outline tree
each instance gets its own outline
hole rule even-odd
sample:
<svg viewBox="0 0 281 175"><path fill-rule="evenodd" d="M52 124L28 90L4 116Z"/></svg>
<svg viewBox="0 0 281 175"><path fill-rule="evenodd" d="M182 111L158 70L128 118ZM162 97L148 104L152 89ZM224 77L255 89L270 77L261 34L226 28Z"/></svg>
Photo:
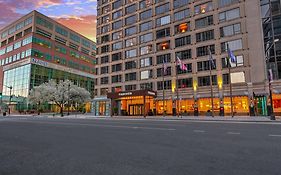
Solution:
<svg viewBox="0 0 281 175"><path fill-rule="evenodd" d="M65 104L73 104L75 103L80 105L90 101L90 93L85 89L73 84L70 80L60 81L57 84L54 80L50 80L50 81L33 88L31 92L29 97L30 101L37 103L47 102L55 104L60 108L60 112L61 116L63 116L63 112Z"/></svg>

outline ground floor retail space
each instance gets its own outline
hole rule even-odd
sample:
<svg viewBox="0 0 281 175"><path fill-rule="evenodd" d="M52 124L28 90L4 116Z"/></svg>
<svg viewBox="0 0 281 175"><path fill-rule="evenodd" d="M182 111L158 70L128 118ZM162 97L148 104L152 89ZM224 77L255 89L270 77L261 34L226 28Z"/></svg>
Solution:
<svg viewBox="0 0 281 175"><path fill-rule="evenodd" d="M157 97L156 92L150 91L135 91L133 92L127 92L111 93L106 97L102 99L97 99L93 101L92 112L97 116L104 116L119 115L126 116L163 115L163 113L166 115L177 115L177 114L190 116L197 115L207 115L208 111L212 111L212 99L210 98L186 99L182 98L179 100L173 98L162 100L161 97ZM239 116L247 116L251 115L260 116L268 116L268 97L263 95L259 96L251 97L245 96L236 96L232 97L232 104L230 97L218 98L213 98L213 107L215 115L220 115L227 116L231 115L231 103L233 106L233 111L234 115ZM281 113L281 94L274 94L273 99L274 113L279 116Z"/></svg>

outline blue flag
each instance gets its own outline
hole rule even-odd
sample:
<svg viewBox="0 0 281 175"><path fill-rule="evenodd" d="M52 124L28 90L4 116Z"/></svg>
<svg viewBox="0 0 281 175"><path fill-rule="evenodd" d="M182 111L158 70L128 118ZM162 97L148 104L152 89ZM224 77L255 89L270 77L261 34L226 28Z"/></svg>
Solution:
<svg viewBox="0 0 281 175"><path fill-rule="evenodd" d="M227 44L227 48L228 56L232 63L236 63L236 58L231 50Z"/></svg>

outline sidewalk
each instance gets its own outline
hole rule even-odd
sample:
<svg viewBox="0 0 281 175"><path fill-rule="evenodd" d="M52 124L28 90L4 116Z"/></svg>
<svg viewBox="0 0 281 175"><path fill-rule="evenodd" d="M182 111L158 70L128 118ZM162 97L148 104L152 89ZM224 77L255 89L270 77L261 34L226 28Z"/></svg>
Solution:
<svg viewBox="0 0 281 175"><path fill-rule="evenodd" d="M112 116L114 117L106 116L95 116L91 114L83 114L71 115L67 116L65 113L64 117L57 115L54 116L49 114L47 115L41 114L43 115L37 116L39 115L32 115L32 117L37 117L56 118L75 119L123 119L132 120L136 119L136 120L140 119L153 120L184 120L203 121L228 121L247 122L274 122L274 120L270 120L270 117L260 116L255 116L251 117L247 116L236 116L232 118L229 116L222 117L220 116L211 117L209 116L178 116L180 117L174 116L164 116L166 117L160 116L148 116L145 118L142 116ZM281 118L277 116L275 122L281 122Z"/></svg>

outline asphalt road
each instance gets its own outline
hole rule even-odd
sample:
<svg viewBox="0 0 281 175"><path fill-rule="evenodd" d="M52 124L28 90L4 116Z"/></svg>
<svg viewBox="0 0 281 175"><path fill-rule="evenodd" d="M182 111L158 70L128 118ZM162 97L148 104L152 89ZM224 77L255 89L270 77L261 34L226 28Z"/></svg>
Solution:
<svg viewBox="0 0 281 175"><path fill-rule="evenodd" d="M21 117L17 118L0 118L0 175L93 175L281 175L281 123L263 123L211 122L177 121L136 120L98 119L89 120L85 119L49 119L45 118L35 119Z"/></svg>

